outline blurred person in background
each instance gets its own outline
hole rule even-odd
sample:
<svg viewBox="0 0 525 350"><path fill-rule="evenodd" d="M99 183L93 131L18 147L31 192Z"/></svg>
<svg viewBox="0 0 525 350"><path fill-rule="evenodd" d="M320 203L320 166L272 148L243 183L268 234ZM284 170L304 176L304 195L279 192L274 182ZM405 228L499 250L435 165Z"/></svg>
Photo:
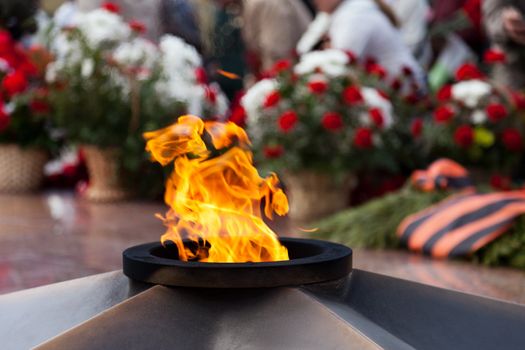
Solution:
<svg viewBox="0 0 525 350"><path fill-rule="evenodd" d="M386 0L387 4L391 7L398 21L401 34L404 42L409 48L418 61L424 66L428 64L431 58L431 50L428 38L428 31L430 12L430 7L427 0Z"/></svg>
<svg viewBox="0 0 525 350"><path fill-rule="evenodd" d="M488 35L493 44L505 53L505 63L496 65L493 72L494 77L499 83L510 86L515 89L525 89L525 1L521 0L483 0L483 21Z"/></svg>
<svg viewBox="0 0 525 350"><path fill-rule="evenodd" d="M250 64L252 70L256 75L271 68L277 60L290 57L303 33L305 32L312 19L312 14L303 0L244 0L243 20L244 24L243 29L243 35L246 46L251 55Z"/></svg>
<svg viewBox="0 0 525 350"><path fill-rule="evenodd" d="M404 68L410 69L414 74L421 88L425 88L424 72L412 54L410 48L406 45L398 28L399 24L395 14L389 6L381 0L315 0L316 8L322 12L330 13L332 18L328 33L331 47L339 49L351 51L361 59L374 59L388 71L389 75L394 76L401 74Z"/></svg>

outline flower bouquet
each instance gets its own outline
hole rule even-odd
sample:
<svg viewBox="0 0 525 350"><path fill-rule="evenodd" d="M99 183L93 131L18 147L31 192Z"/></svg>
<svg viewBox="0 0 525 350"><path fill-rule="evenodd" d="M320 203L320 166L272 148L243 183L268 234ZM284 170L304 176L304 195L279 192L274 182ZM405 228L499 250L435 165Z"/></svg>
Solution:
<svg viewBox="0 0 525 350"><path fill-rule="evenodd" d="M141 181L147 172L160 173L160 169L149 163L141 136L143 132L160 128L172 123L179 115L186 113L197 113L214 119L227 111L227 102L218 88L206 82L200 68L201 60L195 49L174 36L168 35L162 37L159 46L143 38L144 26L135 20L127 24L118 13L118 5L106 3L99 9L76 15L71 27L49 29L49 45L56 58L47 68L47 79L53 85L52 100L56 124L66 132L68 140L84 145L87 164L90 172L90 184L87 197L97 200L110 200L122 198L127 194L123 189L122 178L136 190L144 183L146 192L158 192L150 187L152 182L162 184L162 180Z"/></svg>
<svg viewBox="0 0 525 350"><path fill-rule="evenodd" d="M523 148L523 121L518 114L525 109L525 98L522 94L497 85L485 77L481 71L474 65L469 63L460 67L456 73L456 83L444 86L436 95L438 107L433 111L433 115L423 127L423 141L429 153L431 158L448 157L472 168L482 168L497 176L492 179L495 181L511 174L521 159Z"/></svg>
<svg viewBox="0 0 525 350"><path fill-rule="evenodd" d="M389 166L393 162L386 148L385 132L395 123L391 103L381 92L371 87L361 85L358 75L359 68L352 55L338 50L326 50L304 54L295 66L289 61L279 61L274 68L274 77L262 80L247 91L241 102L247 116L247 127L262 162L282 172L291 196L291 216L299 221L311 220L338 210L347 204L349 191L356 172L365 169L375 169Z"/></svg>
<svg viewBox="0 0 525 350"><path fill-rule="evenodd" d="M27 50L14 40L7 31L0 31L0 177L0 191L28 191L36 189L41 183L43 172L43 166L47 158L47 152L55 146L50 137L49 105L47 101L48 94L43 77L43 70L47 55L44 49L34 47ZM39 67L32 62L40 62Z"/></svg>

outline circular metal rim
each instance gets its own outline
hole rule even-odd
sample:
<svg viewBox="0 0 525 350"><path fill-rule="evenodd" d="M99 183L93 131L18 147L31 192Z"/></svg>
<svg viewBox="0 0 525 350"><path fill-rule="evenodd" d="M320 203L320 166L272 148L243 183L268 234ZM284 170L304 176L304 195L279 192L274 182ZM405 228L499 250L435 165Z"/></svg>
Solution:
<svg viewBox="0 0 525 350"><path fill-rule="evenodd" d="M162 248L161 242L148 243L128 248L123 253L123 271L125 275L132 279L143 282L171 286L206 288L256 288L305 285L330 281L345 277L352 271L352 249L340 244L318 240L294 238L280 238L281 243L289 248L300 246L321 251L317 254L284 261L253 263L218 263L186 262L174 259L164 258L152 254L152 250Z"/></svg>

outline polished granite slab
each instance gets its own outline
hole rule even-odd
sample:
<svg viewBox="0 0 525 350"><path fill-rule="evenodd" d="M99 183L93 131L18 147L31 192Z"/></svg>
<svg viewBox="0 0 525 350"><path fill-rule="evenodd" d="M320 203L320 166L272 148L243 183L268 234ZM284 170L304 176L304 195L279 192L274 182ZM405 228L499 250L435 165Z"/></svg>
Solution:
<svg viewBox="0 0 525 350"><path fill-rule="evenodd" d="M163 232L163 226L153 214L165 212L165 207L160 202L130 202L107 204L94 204L78 198L69 192L49 192L35 195L0 195L0 294L114 270L121 269L121 251L132 245L157 240ZM522 271L502 268L488 268L460 262L438 261L400 251L378 251L354 250L354 267L379 273L432 285L525 304L525 275ZM279 233L288 236L309 235L292 227L286 219L272 224Z"/></svg>

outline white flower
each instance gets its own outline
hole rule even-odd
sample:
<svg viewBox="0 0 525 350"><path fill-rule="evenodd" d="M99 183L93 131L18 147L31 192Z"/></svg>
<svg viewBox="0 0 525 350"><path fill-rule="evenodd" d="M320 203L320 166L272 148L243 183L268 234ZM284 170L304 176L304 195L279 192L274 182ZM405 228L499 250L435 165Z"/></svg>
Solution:
<svg viewBox="0 0 525 350"><path fill-rule="evenodd" d="M312 50L315 45L320 42L322 38L328 31L330 27L331 23L331 15L325 12L320 12L310 24L306 31L302 36L299 41L296 47L297 52L302 55Z"/></svg>
<svg viewBox="0 0 525 350"><path fill-rule="evenodd" d="M81 74L83 78L90 78L93 73L95 64L93 60L94 59L87 58L83 60L81 66Z"/></svg>
<svg viewBox="0 0 525 350"><path fill-rule="evenodd" d="M328 76L333 77L341 76L347 74L348 72L347 64L349 63L349 59L346 53L340 50L334 49L329 49L327 50L310 52L302 55L298 64L294 68L295 73L301 75L311 74L319 70Z"/></svg>
<svg viewBox="0 0 525 350"><path fill-rule="evenodd" d="M246 93L241 100L241 104L245 110L248 117L248 121L256 126L259 116L259 111L262 107L264 102L266 98L271 92L276 90L278 86L277 81L273 79L263 79L252 86Z"/></svg>
<svg viewBox="0 0 525 350"><path fill-rule="evenodd" d="M101 8L85 13L78 13L75 17L73 21L78 29L83 33L90 46L97 48L104 44L114 44L125 40L129 38L131 34L131 30L126 22L117 14L111 12Z"/></svg>
<svg viewBox="0 0 525 350"><path fill-rule="evenodd" d="M477 125L485 123L487 120L487 114L482 110L476 110L472 113L471 117L471 121L475 124Z"/></svg>
<svg viewBox="0 0 525 350"><path fill-rule="evenodd" d="M165 35L161 37L159 46L162 54L162 65L165 75L179 75L189 81L195 81L195 69L200 66L201 66L202 62L201 58L194 47L184 42L183 40L172 35Z"/></svg>
<svg viewBox="0 0 525 350"><path fill-rule="evenodd" d="M477 107L480 101L491 93L492 89L491 85L481 80L468 80L457 83L453 85L451 90L452 98L457 101L464 103L466 107L473 108Z"/></svg>
<svg viewBox="0 0 525 350"><path fill-rule="evenodd" d="M128 67L133 67L137 68L142 67L151 70L154 66L159 56L157 48L154 44L147 40L139 37L137 37L131 41L120 44L115 50L113 54L113 59L119 64Z"/></svg>
<svg viewBox="0 0 525 350"><path fill-rule="evenodd" d="M367 105L373 108L378 108L381 112L384 119L384 128L390 128L393 123L393 108L391 102L380 94L376 89L368 87L361 87L361 93Z"/></svg>

